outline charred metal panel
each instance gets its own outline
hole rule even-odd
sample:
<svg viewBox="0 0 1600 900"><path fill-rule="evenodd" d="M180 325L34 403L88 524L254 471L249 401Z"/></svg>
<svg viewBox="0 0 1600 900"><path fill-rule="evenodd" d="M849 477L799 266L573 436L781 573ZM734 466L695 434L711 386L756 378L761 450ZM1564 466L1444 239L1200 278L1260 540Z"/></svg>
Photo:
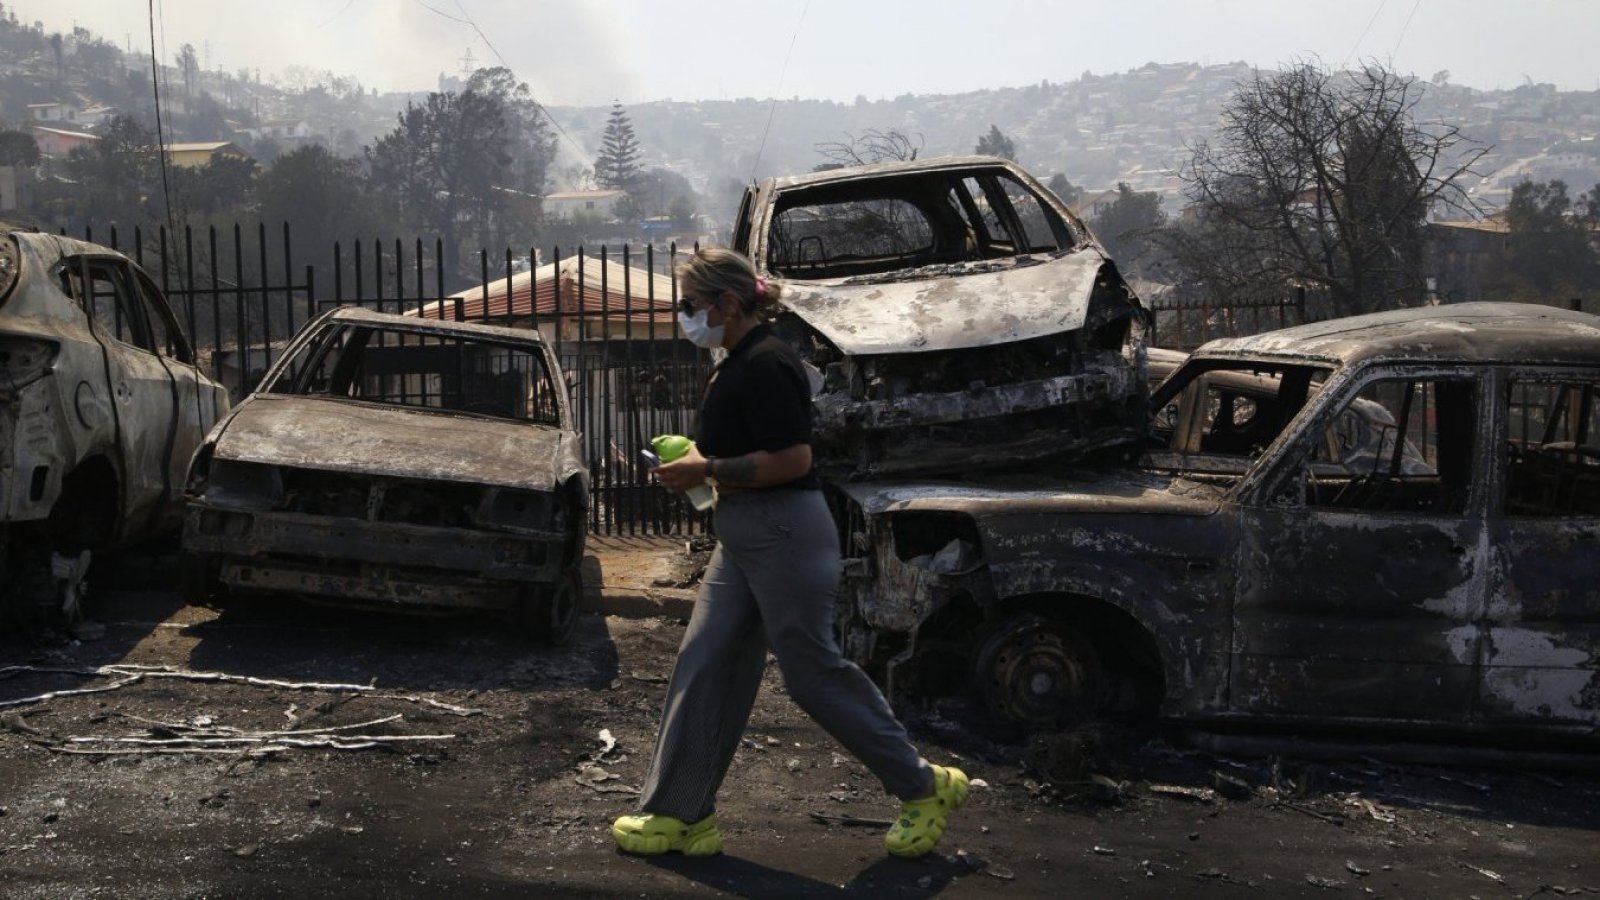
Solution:
<svg viewBox="0 0 1600 900"><path fill-rule="evenodd" d="M222 566L221 577L224 583L242 589L268 592L285 592L426 609L485 610L505 609L516 601L517 585L507 583L456 577L441 579L435 574L404 567L361 566L341 568L273 560L231 560Z"/></svg>
<svg viewBox="0 0 1600 900"><path fill-rule="evenodd" d="M1491 522L1494 549L1486 627L1485 666L1480 694L1481 716L1488 723L1507 724L1554 721L1600 727L1600 521L1592 517L1544 516L1508 516Z"/></svg>
<svg viewBox="0 0 1600 900"><path fill-rule="evenodd" d="M212 509L193 503L186 518L185 540L193 551L255 558L289 557L459 571L498 579L553 580L560 570L560 549L565 536L557 531L538 538L315 515Z"/></svg>
<svg viewBox="0 0 1600 900"><path fill-rule="evenodd" d="M1090 299L1106 260L1097 250L1087 247L1052 258L1036 257L924 267L887 276L867 276L826 284L798 282L784 298L784 305L815 328L844 355L863 356L991 347L1082 329L1089 320Z"/></svg>
<svg viewBox="0 0 1600 900"><path fill-rule="evenodd" d="M1113 605L1144 625L1160 646L1168 689L1167 712L1201 711L1225 702L1229 613L1236 548L1235 516L1217 517L1219 491L1179 480L1123 472L1071 483L1036 475L961 484L846 485L844 489L859 507L871 556L846 573L844 594L848 607L871 631L855 645L862 654L886 637L899 635L892 646L913 646L917 630L946 604L958 600L984 607L1031 597L1070 623L1074 605L1095 602ZM967 530L951 528L943 566L934 556L906 559L896 552L895 522L942 514L971 520Z"/></svg>
<svg viewBox="0 0 1600 900"><path fill-rule="evenodd" d="M1316 709L1331 717L1407 718L1427 706L1429 716L1466 722L1471 713L1481 651L1479 620L1484 610L1488 548L1483 522L1472 515L1434 516L1303 508L1246 510L1234 650L1231 708L1244 713L1284 713Z"/></svg>
<svg viewBox="0 0 1600 900"><path fill-rule="evenodd" d="M582 470L576 438L571 432L504 421L357 404L316 397L258 394L231 418L215 444L218 459L417 479L461 480L547 490Z"/></svg>
<svg viewBox="0 0 1600 900"><path fill-rule="evenodd" d="M1482 302L1399 310L1325 321L1247 337L1216 340L1204 347L1205 354L1240 358L1288 356L1341 362L1347 365L1385 359L1415 362L1454 361L1484 364L1537 363L1593 365L1596 345L1600 343L1600 326L1593 315L1535 304Z"/></svg>

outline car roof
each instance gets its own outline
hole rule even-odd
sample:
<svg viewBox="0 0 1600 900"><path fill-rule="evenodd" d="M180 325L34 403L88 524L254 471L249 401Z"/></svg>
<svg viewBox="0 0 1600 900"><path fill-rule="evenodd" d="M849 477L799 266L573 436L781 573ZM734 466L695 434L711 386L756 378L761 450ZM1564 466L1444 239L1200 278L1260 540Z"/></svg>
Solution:
<svg viewBox="0 0 1600 900"><path fill-rule="evenodd" d="M1210 341L1193 354L1194 358L1272 358L1286 361L1312 359L1347 365L1378 359L1448 362L1505 362L1600 365L1600 316L1535 304L1499 302L1474 302L1389 311L1307 324L1251 336Z"/></svg>
<svg viewBox="0 0 1600 900"><path fill-rule="evenodd" d="M763 188L782 190L900 174L936 172L957 169L986 168L1002 169L1026 177L1026 172L1012 162L999 157L973 155L929 158L922 160L894 161L844 167L816 172L765 179L762 184Z"/></svg>
<svg viewBox="0 0 1600 900"><path fill-rule="evenodd" d="M546 344L541 334L535 330L461 321L433 319L379 312L356 306L346 306L335 309L329 316L329 321L370 324L381 326L397 327L416 332L434 332L450 334L467 334L522 343Z"/></svg>

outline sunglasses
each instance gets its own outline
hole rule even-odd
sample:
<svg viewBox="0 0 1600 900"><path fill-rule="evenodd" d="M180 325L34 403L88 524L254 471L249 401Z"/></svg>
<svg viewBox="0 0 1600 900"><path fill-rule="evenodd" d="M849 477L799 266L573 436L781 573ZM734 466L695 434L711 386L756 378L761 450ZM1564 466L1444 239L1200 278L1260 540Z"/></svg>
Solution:
<svg viewBox="0 0 1600 900"><path fill-rule="evenodd" d="M686 295L682 295L678 301L678 308L685 316L693 316L700 307L701 301L697 298ZM705 301L705 306L710 307L711 301Z"/></svg>

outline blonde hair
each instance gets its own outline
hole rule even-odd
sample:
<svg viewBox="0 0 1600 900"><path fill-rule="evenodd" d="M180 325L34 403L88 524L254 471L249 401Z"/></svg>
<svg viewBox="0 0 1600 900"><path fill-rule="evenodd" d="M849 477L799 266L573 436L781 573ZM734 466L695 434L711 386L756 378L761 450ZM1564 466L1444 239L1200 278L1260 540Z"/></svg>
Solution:
<svg viewBox="0 0 1600 900"><path fill-rule="evenodd" d="M776 302L783 292L782 284L758 275L749 259L741 253L727 248L708 247L697 249L675 268L675 274L682 289L692 290L703 295L718 296L725 292L734 294L738 298L743 309L750 314L767 312Z"/></svg>

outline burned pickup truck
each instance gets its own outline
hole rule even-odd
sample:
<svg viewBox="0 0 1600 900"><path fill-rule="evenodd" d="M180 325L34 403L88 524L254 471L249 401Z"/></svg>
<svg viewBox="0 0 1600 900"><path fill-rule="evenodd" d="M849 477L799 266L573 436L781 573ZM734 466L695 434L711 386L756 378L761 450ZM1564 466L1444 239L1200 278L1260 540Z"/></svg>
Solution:
<svg viewBox="0 0 1600 900"><path fill-rule="evenodd" d="M304 595L332 602L417 611L490 610L510 613L532 634L559 644L570 637L577 621L589 478L555 355L536 331L427 320L344 307L307 324L253 393L214 429L192 462L183 540L189 563L188 590L190 602L220 606L239 593Z"/></svg>
<svg viewBox="0 0 1600 900"><path fill-rule="evenodd" d="M1000 719L1046 727L1088 716L1151 716L1215 727L1242 720L1283 724L1300 733L1331 725L1510 740L1531 732L1589 740L1600 734L1600 317L1532 305L1476 303L1368 315L1207 344L1161 385L1150 402L1159 415L1177 405L1162 443L1148 447L1138 466L848 484L839 487L847 570L838 613L846 652L888 683L891 695L968 692ZM1240 382L1250 382L1248 410L1226 398L1243 395ZM1351 430L1356 423L1382 431L1376 440ZM1355 440L1366 452L1343 452Z"/></svg>
<svg viewBox="0 0 1600 900"><path fill-rule="evenodd" d="M813 367L818 417L814 445L824 475L853 480L1089 455L1126 447L1141 436L1146 389L1143 354L1148 315L1089 233L1058 199L1012 162L988 157L958 157L851 167L764 181L746 191L732 241L766 275L785 279L786 290L774 325Z"/></svg>

